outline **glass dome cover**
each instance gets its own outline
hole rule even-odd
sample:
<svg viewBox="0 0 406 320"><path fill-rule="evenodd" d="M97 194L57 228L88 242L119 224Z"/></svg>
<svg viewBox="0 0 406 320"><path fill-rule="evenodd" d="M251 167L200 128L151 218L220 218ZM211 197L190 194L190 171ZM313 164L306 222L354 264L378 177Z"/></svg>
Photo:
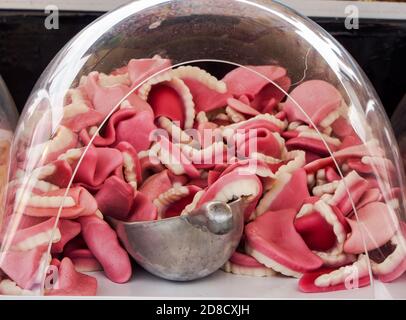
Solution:
<svg viewBox="0 0 406 320"><path fill-rule="evenodd" d="M97 295L97 280L88 272L103 271L107 278L116 283L131 283L132 267L129 254L109 222L111 218L129 222L157 220L190 214L193 210L212 200L227 202L243 197L245 226L240 245L223 267L225 272L261 277L271 288L277 281L279 289L293 286L290 277L296 277L295 290L286 295L292 297L301 292L323 292L368 287L376 279L383 283L392 282L402 275L406 267L403 172L397 146L384 111L370 83L347 52L319 26L280 4L258 1L137 1L110 12L82 31L61 50L39 79L26 105L14 137L8 187L3 220L0 265L1 271L0 293L6 294ZM277 273L286 275L281 279L272 276Z"/></svg>

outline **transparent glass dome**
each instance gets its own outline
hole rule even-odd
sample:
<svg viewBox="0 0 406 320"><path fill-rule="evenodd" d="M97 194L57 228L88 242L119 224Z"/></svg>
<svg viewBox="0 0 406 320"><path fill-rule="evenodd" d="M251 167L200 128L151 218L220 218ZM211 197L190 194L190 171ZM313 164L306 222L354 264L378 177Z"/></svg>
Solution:
<svg viewBox="0 0 406 320"><path fill-rule="evenodd" d="M359 67L344 49L318 25L280 4L267 1L136 1L103 16L81 32L60 51L41 76L28 100L14 136L11 166L2 233L0 264L2 275L0 291L4 294L165 296L208 296L273 298L314 297L395 297L403 291L406 250L404 234L404 174L397 146L388 119L372 86ZM142 221L179 219L190 216L193 211L214 200L229 203L243 198L244 230L238 249L221 263L224 269L190 284L172 284L142 270L131 258L152 272L140 251L147 244L163 253L151 264L163 266L162 259L208 252L210 244L185 241L177 248L157 237L148 236L135 248L129 244L129 239L117 234L115 221L139 225ZM201 257L203 267L207 261L207 255Z"/></svg>

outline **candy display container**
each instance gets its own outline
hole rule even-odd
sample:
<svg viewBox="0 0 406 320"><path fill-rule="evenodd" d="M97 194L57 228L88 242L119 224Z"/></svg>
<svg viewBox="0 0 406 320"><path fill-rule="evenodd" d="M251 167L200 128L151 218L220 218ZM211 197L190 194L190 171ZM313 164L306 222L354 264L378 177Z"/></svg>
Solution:
<svg viewBox="0 0 406 320"><path fill-rule="evenodd" d="M136 1L103 16L72 39L53 60L38 81L26 105L13 139L12 155L1 237L1 272L0 293L8 295L80 295L181 296L234 296L243 285L246 296L262 298L329 297L374 297L402 283L401 277L406 268L404 209L404 174L396 142L378 97L359 67L343 48L316 24L280 4L267 1ZM135 256L118 237L112 219L130 223L191 216L193 211L212 201L231 202L239 199L243 202L244 231L237 249L219 271L209 277L177 286L148 274L135 265L128 252ZM189 240L175 249L161 238L146 236L146 240L170 255L196 250L208 251L206 242L194 248ZM158 295L151 287L163 289Z"/></svg>

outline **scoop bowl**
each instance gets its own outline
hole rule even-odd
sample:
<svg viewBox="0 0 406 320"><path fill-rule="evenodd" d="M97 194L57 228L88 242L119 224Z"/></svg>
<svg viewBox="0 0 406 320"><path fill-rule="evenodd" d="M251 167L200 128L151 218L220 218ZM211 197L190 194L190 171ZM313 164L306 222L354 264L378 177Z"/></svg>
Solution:
<svg viewBox="0 0 406 320"><path fill-rule="evenodd" d="M244 222L242 198L228 204L220 201L209 202L188 214L172 218L153 221L139 222L125 222L110 218L109 220L126 249L139 265L154 275L165 279L179 281L189 281L204 277L218 270L231 256L237 247L243 232Z"/></svg>

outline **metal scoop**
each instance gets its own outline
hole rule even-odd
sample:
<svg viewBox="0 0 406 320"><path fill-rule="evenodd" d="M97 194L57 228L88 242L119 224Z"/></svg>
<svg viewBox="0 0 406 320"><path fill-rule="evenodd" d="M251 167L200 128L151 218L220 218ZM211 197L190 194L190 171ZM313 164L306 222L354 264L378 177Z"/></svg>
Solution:
<svg viewBox="0 0 406 320"><path fill-rule="evenodd" d="M185 281L197 279L207 276L220 268L231 256L237 247L241 238L244 226L243 207L243 200L240 199L228 204L218 201L209 202L198 209L191 212L190 214L161 220L142 222L125 222L110 218L111 223L129 254L145 269L155 275L168 280Z"/></svg>

